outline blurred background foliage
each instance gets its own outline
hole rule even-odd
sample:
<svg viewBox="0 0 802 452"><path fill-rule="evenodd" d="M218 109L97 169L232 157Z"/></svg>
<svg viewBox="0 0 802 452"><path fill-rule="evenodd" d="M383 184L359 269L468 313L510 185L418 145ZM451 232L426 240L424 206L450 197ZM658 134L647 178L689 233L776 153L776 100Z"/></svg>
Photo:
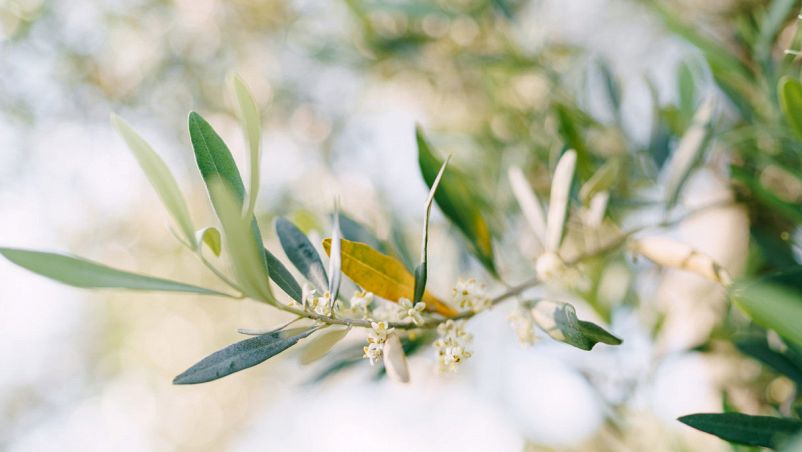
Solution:
<svg viewBox="0 0 802 452"><path fill-rule="evenodd" d="M677 203L681 209L730 198L739 202L685 222L674 234L709 253L738 277L748 278L799 266L802 247L802 133L777 90L783 76L799 80L800 60L783 52L800 48L797 1L515 1L509 0L377 1L180 0L104 1L7 0L0 4L0 211L7 221L3 242L72 250L129 269L201 280L207 277L165 237L164 217L131 160L108 130L107 117L114 110L136 125L177 172L195 217L211 222L192 163L184 121L189 110L203 111L242 159L244 146L222 85L227 71L240 72L264 109L264 182L258 210L266 226L275 215L289 215L308 231L322 231L334 192L342 194L344 211L402 249L416 243L425 189L415 167L413 124L420 123L443 155L449 152L489 219L497 245L496 261L505 282L511 285L531 275L536 250L509 190L506 169L518 164L538 194L545 200L556 161L566 147L578 151L578 189L603 167L612 168L607 223L593 234L609 234L622 227L663 220L671 211L658 187L664 165L707 97L717 99L710 144ZM237 326L268 326L281 318L252 304L237 305L183 296L176 300L106 293L83 295L15 274L1 294L9 340L0 350L5 359L18 359L25 372L0 371L0 449L45 450L60 442L70 450L250 450L255 447L346 450L349 443L324 428L316 439L275 439L277 432L300 436L305 422L276 421L287 413L300 417L313 409L356 416L364 407L342 400L382 400L378 413L421 435L384 445L415 450L444 450L449 433L499 417L496 437L480 441L463 432L465 447L524 447L536 450L727 450L723 443L684 428L672 419L689 412L726 410L792 416L802 366L794 348L750 322L712 284L630 260L619 251L583 266L590 285L572 288L584 310L620 331L626 345L588 358L545 344L522 350L509 339L493 339L451 390L422 373L420 387L440 394L433 403L452 404L434 423L408 420L421 408L400 403L398 393L363 387L365 375L330 398L293 395L312 390L300 384L322 370L298 376L296 363L276 363L200 389L170 387L170 377L205 351L230 342ZM459 274L482 272L441 216L433 222L431 286L444 294ZM513 379L482 370L497 364L522 365L521 375L549 373L537 364L561 362L553 378ZM588 229L575 219L568 227L575 247L587 246ZM476 389L482 396L462 408L452 400ZM502 336L491 325L505 322L499 315L475 332ZM548 389L560 377L581 379L577 385ZM560 394L558 401L545 400L551 389ZM789 365L778 369L775 352ZM542 401L545 408L520 407Z"/></svg>

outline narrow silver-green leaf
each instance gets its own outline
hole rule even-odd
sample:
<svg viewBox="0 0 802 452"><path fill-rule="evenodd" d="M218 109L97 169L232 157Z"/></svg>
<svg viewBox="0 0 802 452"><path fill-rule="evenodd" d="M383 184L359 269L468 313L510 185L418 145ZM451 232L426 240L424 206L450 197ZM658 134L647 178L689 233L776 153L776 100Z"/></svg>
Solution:
<svg viewBox="0 0 802 452"><path fill-rule="evenodd" d="M217 228L211 227L207 227L200 230L195 233L195 244L200 248L205 244L213 253L216 256L220 256L222 249L222 241L220 232Z"/></svg>
<svg viewBox="0 0 802 452"><path fill-rule="evenodd" d="M431 211L431 207L438 187L450 159L449 155L441 166L434 181L431 186L428 196L424 204L424 212L421 251L421 259L419 265L415 268L414 275L415 279L413 303L420 302L424 294L427 281L428 265L428 238L429 222Z"/></svg>
<svg viewBox="0 0 802 452"><path fill-rule="evenodd" d="M558 251L565 233L565 223L569 209L571 187L573 183L577 156L575 150L568 150L561 157L555 169L552 181L549 207L547 215L545 249L552 252Z"/></svg>
<svg viewBox="0 0 802 452"><path fill-rule="evenodd" d="M350 329L345 327L331 327L330 331L326 331L309 340L307 344L301 349L299 360L301 364L306 365L316 361L320 359L330 352L333 347L344 338L349 333Z"/></svg>
<svg viewBox="0 0 802 452"><path fill-rule="evenodd" d="M165 163L143 138L138 134L121 118L115 114L111 114L111 121L114 127L124 140L173 219L180 229L184 238L189 246L195 246L193 228L189 212L183 196L174 177Z"/></svg>
<svg viewBox="0 0 802 452"><path fill-rule="evenodd" d="M280 260L265 248L266 257L268 262L268 270L270 279L274 281L286 294L299 303L302 303L302 290L300 286Z"/></svg>
<svg viewBox="0 0 802 452"><path fill-rule="evenodd" d="M583 184L579 193L580 200L585 204L589 204L595 194L602 192L607 191L618 181L620 164L618 159L611 159L601 166L586 183Z"/></svg>
<svg viewBox="0 0 802 452"><path fill-rule="evenodd" d="M575 309L571 304L548 300L537 300L531 310L535 323L545 332L554 339L584 350L591 350L595 344L600 343L611 345L619 345L623 341L594 323L580 320L577 317Z"/></svg>
<svg viewBox="0 0 802 452"><path fill-rule="evenodd" d="M10 248L0 248L0 253L11 262L30 271L68 285L84 288L114 288L153 291L186 292L200 294L229 296L220 292L187 284L154 277L146 276L116 269L81 258L52 253Z"/></svg>
<svg viewBox="0 0 802 452"><path fill-rule="evenodd" d="M217 179L212 179L209 184L209 190L217 201L217 210L223 229L227 252L231 261L236 279L244 293L250 298L271 303L275 301L270 289L267 272L264 264L265 256L261 243L256 243L251 227L251 222L242 217L241 205L230 190L228 185Z"/></svg>
<svg viewBox="0 0 802 452"><path fill-rule="evenodd" d="M173 384L194 384L212 381L254 366L280 353L294 345L300 340L308 336L318 329L313 327L293 336L286 337L280 332L270 333L245 340L229 346L210 355L188 369L173 380Z"/></svg>
<svg viewBox="0 0 802 452"><path fill-rule="evenodd" d="M236 99L238 108L237 111L241 124L249 146L249 152L250 174L249 182L248 199L246 211L246 217L250 217L253 213L259 189L260 179L260 172L261 150L260 146L261 136L261 120L258 108L249 89L238 75L233 75L230 80L231 88Z"/></svg>
<svg viewBox="0 0 802 452"><path fill-rule="evenodd" d="M303 232L292 223L284 218L279 218L276 222L276 231L283 250L289 259L302 275L315 286L318 290L322 292L328 289L328 278L324 267L319 255L314 247Z"/></svg>

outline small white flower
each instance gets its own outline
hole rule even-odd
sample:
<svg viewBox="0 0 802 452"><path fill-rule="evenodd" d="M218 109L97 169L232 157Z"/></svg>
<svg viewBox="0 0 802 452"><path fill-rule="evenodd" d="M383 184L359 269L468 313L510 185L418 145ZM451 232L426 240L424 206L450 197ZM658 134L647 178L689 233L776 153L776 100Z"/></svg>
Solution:
<svg viewBox="0 0 802 452"><path fill-rule="evenodd" d="M425 322L422 313L426 306L422 301L414 304L408 299L402 298L398 300L402 311L402 320L409 320L416 325L421 325Z"/></svg>
<svg viewBox="0 0 802 452"><path fill-rule="evenodd" d="M455 302L460 308L469 310L475 312L479 312L490 307L492 303L490 297L486 294L484 285L478 282L474 278L468 279L459 279L456 284L453 290L453 297Z"/></svg>
<svg viewBox="0 0 802 452"><path fill-rule="evenodd" d="M370 292L365 291L355 292L350 301L350 311L357 317L366 318L368 314L368 308L373 301L374 295Z"/></svg>
<svg viewBox="0 0 802 452"><path fill-rule="evenodd" d="M466 359L471 357L471 352L466 349L472 339L472 335L468 333L464 330L464 321L457 321L449 320L440 324L437 329L439 337L433 344L437 353L440 372L451 372L456 371L458 365Z"/></svg>
<svg viewBox="0 0 802 452"><path fill-rule="evenodd" d="M305 283L302 289L302 305L305 310L313 312L320 315L329 315L328 309L331 298L331 294L327 291L321 296L317 296L317 291L309 285Z"/></svg>
<svg viewBox="0 0 802 452"><path fill-rule="evenodd" d="M527 345L531 345L537 341L538 337L534 328L534 321L529 310L528 310L521 306L510 312L508 319L512 328L516 335L520 343Z"/></svg>
<svg viewBox="0 0 802 452"><path fill-rule="evenodd" d="M374 365L376 361L382 358L384 344L387 340L387 335L393 331L393 329L388 327L387 322L381 321L379 322L371 322L372 331L370 333L367 340L368 344L363 347L364 356L362 357L369 359L371 365Z"/></svg>

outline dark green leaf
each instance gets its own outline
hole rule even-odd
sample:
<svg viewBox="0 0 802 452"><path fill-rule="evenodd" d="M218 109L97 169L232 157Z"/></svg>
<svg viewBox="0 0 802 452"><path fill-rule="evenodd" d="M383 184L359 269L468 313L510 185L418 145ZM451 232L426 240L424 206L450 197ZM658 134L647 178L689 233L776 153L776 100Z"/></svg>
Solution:
<svg viewBox="0 0 802 452"><path fill-rule="evenodd" d="M293 336L285 337L279 332L269 333L242 341L231 345L210 355L188 369L173 380L173 384L196 384L215 380L259 364L296 344L299 340L304 338L316 331L318 327L313 327Z"/></svg>
<svg viewBox="0 0 802 452"><path fill-rule="evenodd" d="M467 239L474 254L489 272L495 276L497 273L494 262L493 249L490 230L478 207L467 180L464 176L452 170L443 175L441 185L434 198L443 213L452 223L456 225ZM443 163L439 158L435 156L421 129L416 127L416 136L420 170L427 185L431 188Z"/></svg>
<svg viewBox="0 0 802 452"><path fill-rule="evenodd" d="M755 336L753 337L736 338L734 342L737 348L743 353L765 364L774 370L786 376L796 383L798 388L802 388L802 370L795 361L784 353L772 349L767 341L765 336Z"/></svg>
<svg viewBox="0 0 802 452"><path fill-rule="evenodd" d="M739 444L775 448L792 435L802 430L802 422L794 419L762 416L752 416L739 413L713 413L707 414L703 413L684 416L677 419L682 423L701 431L712 434L724 440Z"/></svg>
<svg viewBox="0 0 802 452"><path fill-rule="evenodd" d="M226 295L213 290L163 279L136 274L111 268L85 259L58 254L36 251L8 248L0 248L0 253L10 261L30 271L68 285L84 288L116 288L154 291L187 292L214 295Z"/></svg>
<svg viewBox="0 0 802 452"><path fill-rule="evenodd" d="M321 259L315 248L302 231L291 222L283 218L279 218L275 225L278 237L282 247L285 253L289 259L298 270L308 280L321 292L326 291L328 287L328 278Z"/></svg>
<svg viewBox="0 0 802 452"><path fill-rule="evenodd" d="M280 260L277 258L269 251L265 249L266 258L268 262L268 270L270 279L274 281L286 294L299 303L302 303L302 290L300 286Z"/></svg>

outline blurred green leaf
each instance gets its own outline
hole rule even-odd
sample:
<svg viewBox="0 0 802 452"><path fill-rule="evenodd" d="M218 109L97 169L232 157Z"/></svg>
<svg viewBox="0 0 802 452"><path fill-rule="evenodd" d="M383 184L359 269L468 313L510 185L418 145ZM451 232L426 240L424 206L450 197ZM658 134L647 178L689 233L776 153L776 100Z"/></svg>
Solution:
<svg viewBox="0 0 802 452"><path fill-rule="evenodd" d="M212 381L254 366L280 353L294 345L301 339L307 337L319 328L313 327L293 336L283 337L281 332L269 333L242 341L231 345L210 355L188 369L173 380L173 384L194 384Z"/></svg>
<svg viewBox="0 0 802 452"><path fill-rule="evenodd" d="M388 253L387 245L374 234L370 229L353 219L341 211L339 221L343 238L352 241L364 243L372 247L385 253Z"/></svg>
<svg viewBox="0 0 802 452"><path fill-rule="evenodd" d="M320 257L315 248L302 231L291 222L283 218L278 218L275 225L276 231L281 245L286 255L300 273L318 289L321 293L327 290L329 283L327 274Z"/></svg>
<svg viewBox="0 0 802 452"><path fill-rule="evenodd" d="M783 77L779 82L778 91L779 95L780 105L785 116L786 121L794 132L800 137L802 137L802 83L796 79L788 77Z"/></svg>
<svg viewBox="0 0 802 452"><path fill-rule="evenodd" d="M220 256L222 249L222 243L220 231L213 227L207 227L200 230L195 233L195 242L199 248L200 247L205 244L212 251L215 256Z"/></svg>
<svg viewBox="0 0 802 452"><path fill-rule="evenodd" d="M802 430L802 422L794 419L762 416L754 416L738 413L701 413L679 417L679 421L691 427L716 436L727 441L739 444L775 448L794 434Z"/></svg>
<svg viewBox="0 0 802 452"><path fill-rule="evenodd" d="M258 108L249 89L238 75L232 75L230 82L238 107L237 112L249 146L249 154L250 172L248 196L248 200L246 212L246 218L253 214L256 201L258 195L260 180L260 168L261 152L260 148L261 134L261 120Z"/></svg>
<svg viewBox="0 0 802 452"><path fill-rule="evenodd" d="M802 292L799 288L787 285L782 283L782 278L790 277L796 279L798 285L802 274L798 266L795 271L766 277L756 281L739 282L733 287L731 294L734 301L758 324L765 328L773 330L781 336L797 345L802 346Z"/></svg>
<svg viewBox="0 0 802 452"><path fill-rule="evenodd" d="M748 337L736 338L734 342L738 350L770 367L775 371L790 378L796 384L798 388L802 388L802 368L799 363L785 353L775 350L770 347L765 335Z"/></svg>
<svg viewBox="0 0 802 452"><path fill-rule="evenodd" d="M223 229L227 253L230 258L236 279L242 290L248 297L270 303L275 303L268 280L268 271L262 244L256 242L252 229L248 225L254 223L242 217L241 203L235 198L235 194L229 189L229 185L218 179L213 179L207 184L213 198L217 200L217 210Z"/></svg>
<svg viewBox="0 0 802 452"><path fill-rule="evenodd" d="M451 170L442 176L441 186L434 198L443 213L452 223L456 225L467 239L474 254L484 266L492 275L497 276L494 260L492 241L489 226L483 217L471 192L465 176ZM434 154L420 127L416 129L416 137L420 170L427 185L431 188L443 163Z"/></svg>
<svg viewBox="0 0 802 452"><path fill-rule="evenodd" d="M265 249L266 258L268 263L268 271L270 279L274 281L286 294L299 303L302 303L302 291L301 287L281 261L274 255L269 250Z"/></svg>
<svg viewBox="0 0 802 452"><path fill-rule="evenodd" d="M532 316L538 326L552 338L583 350L591 350L598 342L610 345L620 345L623 341L592 322L582 321L577 318L575 308L569 303L559 302L548 300L537 300L531 310Z"/></svg>
<svg viewBox="0 0 802 452"><path fill-rule="evenodd" d="M84 288L115 288L154 291L186 292L210 295L216 295L229 296L223 293L213 290L163 279L141 275L111 268L85 259L60 254L9 248L0 248L0 253L11 262L30 271L68 285Z"/></svg>
<svg viewBox="0 0 802 452"><path fill-rule="evenodd" d="M111 114L111 121L114 127L123 138L165 206L168 211L178 225L188 245L192 247L196 246L191 218L187 206L174 177L164 162L140 135L135 132L124 120L115 114Z"/></svg>

